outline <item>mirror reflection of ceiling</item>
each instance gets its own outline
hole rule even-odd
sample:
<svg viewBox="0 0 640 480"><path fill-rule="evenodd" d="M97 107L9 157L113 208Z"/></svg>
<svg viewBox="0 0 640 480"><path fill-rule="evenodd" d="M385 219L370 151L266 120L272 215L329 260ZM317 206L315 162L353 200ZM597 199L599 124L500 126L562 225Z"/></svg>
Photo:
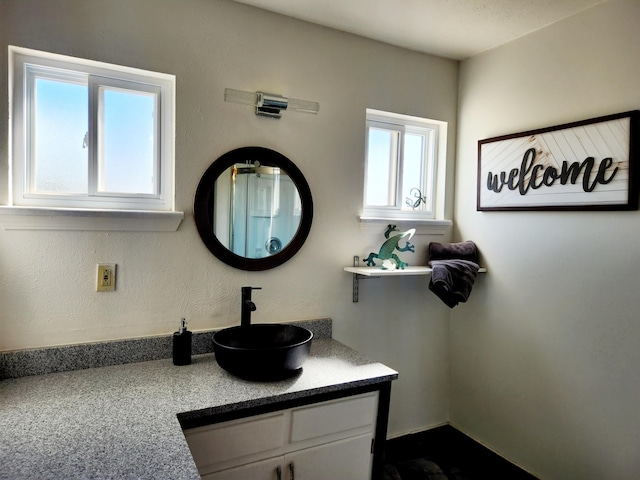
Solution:
<svg viewBox="0 0 640 480"><path fill-rule="evenodd" d="M405 48L458 60L462 60L506 43L551 24L610 0L381 0L234 0L241 3L344 31Z"/></svg>

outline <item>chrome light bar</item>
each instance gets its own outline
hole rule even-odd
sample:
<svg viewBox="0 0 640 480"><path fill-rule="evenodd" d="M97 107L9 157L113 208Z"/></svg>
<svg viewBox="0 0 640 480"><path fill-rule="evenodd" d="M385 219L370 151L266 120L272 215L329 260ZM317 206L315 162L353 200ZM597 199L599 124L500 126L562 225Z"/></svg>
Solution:
<svg viewBox="0 0 640 480"><path fill-rule="evenodd" d="M226 88L224 92L224 98L225 102L236 103L255 106L255 114L272 118L281 118L283 110L290 110L307 113L316 114L319 112L319 103L305 100L284 97L280 95L261 92L250 92Z"/></svg>

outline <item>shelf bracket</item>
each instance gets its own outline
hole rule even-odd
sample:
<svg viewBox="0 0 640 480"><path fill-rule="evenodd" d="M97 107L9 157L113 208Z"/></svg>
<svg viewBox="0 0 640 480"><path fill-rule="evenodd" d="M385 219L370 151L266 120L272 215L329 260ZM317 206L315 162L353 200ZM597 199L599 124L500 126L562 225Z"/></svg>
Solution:
<svg viewBox="0 0 640 480"><path fill-rule="evenodd" d="M353 273L353 289L352 300L353 304L358 302L359 292L359 275L355 273ZM359 257L354 255L353 260L353 266L358 268L359 264Z"/></svg>
<svg viewBox="0 0 640 480"><path fill-rule="evenodd" d="M353 286L352 303L358 303L359 295L359 281L362 280L377 278L380 278L380 276L373 276L361 275L353 272ZM359 257L354 255L353 260L353 267L359 267Z"/></svg>

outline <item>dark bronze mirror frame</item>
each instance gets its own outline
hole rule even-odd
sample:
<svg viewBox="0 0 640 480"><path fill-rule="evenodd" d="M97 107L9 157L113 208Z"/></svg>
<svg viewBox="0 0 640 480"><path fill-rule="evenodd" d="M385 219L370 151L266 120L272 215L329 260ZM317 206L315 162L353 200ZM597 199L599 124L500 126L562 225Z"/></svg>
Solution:
<svg viewBox="0 0 640 480"><path fill-rule="evenodd" d="M282 154L268 148L251 146L239 148L226 153L213 162L203 175L197 187L194 202L194 216L196 225L201 238L205 245L218 259L235 268L250 271L260 271L274 268L286 262L298 252L304 243L310 231L313 217L313 204L311 192L308 184L302 173L294 163ZM302 214L299 227L292 240L278 252L270 256L256 259L239 256L228 249L219 241L214 232L214 210L215 184L216 180L223 172L236 163L244 163L249 159L253 161L258 160L262 166L280 167L290 178L296 187L301 199Z"/></svg>

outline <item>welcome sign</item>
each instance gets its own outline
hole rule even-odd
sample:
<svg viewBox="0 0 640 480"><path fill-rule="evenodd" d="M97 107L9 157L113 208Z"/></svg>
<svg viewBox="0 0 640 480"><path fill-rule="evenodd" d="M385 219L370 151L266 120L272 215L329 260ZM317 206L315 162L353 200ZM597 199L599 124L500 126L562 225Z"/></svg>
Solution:
<svg viewBox="0 0 640 480"><path fill-rule="evenodd" d="M639 110L629 112L478 141L478 183L477 210L636 210L638 206L638 193L635 180Z"/></svg>

